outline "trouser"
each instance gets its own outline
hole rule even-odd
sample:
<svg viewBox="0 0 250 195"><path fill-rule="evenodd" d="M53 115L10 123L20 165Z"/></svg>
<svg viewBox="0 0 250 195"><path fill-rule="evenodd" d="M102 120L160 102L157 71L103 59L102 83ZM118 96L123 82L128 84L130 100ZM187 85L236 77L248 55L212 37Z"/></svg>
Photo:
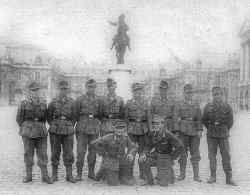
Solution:
<svg viewBox="0 0 250 195"><path fill-rule="evenodd" d="M182 142L184 146L184 151L181 155L179 159L179 163L185 167L187 163L188 151L189 151L191 156L190 160L193 166L194 165L198 165L199 161L201 160L199 148L200 146L200 138L197 136L192 136L186 135L182 133L181 133L179 137Z"/></svg>
<svg viewBox="0 0 250 195"><path fill-rule="evenodd" d="M97 173L96 176L97 179L104 179L107 181L108 185L119 185L120 183L129 185L132 178L129 172L129 169L131 166L133 164L124 158L120 159L112 160L109 158L107 158L103 157L102 162L100 168Z"/></svg>
<svg viewBox="0 0 250 195"><path fill-rule="evenodd" d="M48 161L47 150L47 137L31 138L26 137L22 136L23 143L24 147L24 161L26 166L28 167L32 167L34 163L34 152L36 149L36 153L38 160L38 166L41 167L47 166Z"/></svg>
<svg viewBox="0 0 250 195"><path fill-rule="evenodd" d="M64 135L52 133L50 133L51 152L52 153L51 156L52 166L58 166L59 164L60 156L61 152L61 148L62 146L63 153L63 157L64 165L66 166L70 166L73 164L74 160L73 148L74 140L74 136L73 134L69 135Z"/></svg>
<svg viewBox="0 0 250 195"><path fill-rule="evenodd" d="M146 161L142 164L144 173L148 184L153 184L153 175L151 169L151 167L156 166L157 168L157 178L159 185L166 186L169 184L173 184L174 182L175 176L173 166L173 161L170 154L162 154L155 152L151 154L149 155L151 156L147 155Z"/></svg>
<svg viewBox="0 0 250 195"><path fill-rule="evenodd" d="M96 151L91 147L89 147L90 143L98 137L96 134L87 134L79 132L77 134L76 132L77 148L77 161L76 163L77 167L81 169L83 167L84 163L85 156L88 146L88 154L87 159L89 168L90 167L95 167L96 159Z"/></svg>
<svg viewBox="0 0 250 195"><path fill-rule="evenodd" d="M131 141L138 144L138 152L139 156L141 155L144 149L146 141L146 135L140 135L128 134L130 139L131 139ZM140 177L144 177L143 175L144 171L143 173L143 168L140 162L139 161ZM131 170L133 173L133 166L132 164Z"/></svg>
<svg viewBox="0 0 250 195"><path fill-rule="evenodd" d="M217 164L216 156L217 154L217 150L219 147L221 155L222 159L222 163L223 169L226 174L232 172L231 161L230 153L229 142L228 138L223 138L207 137L208 149L208 156L210 163L210 167L211 173L215 173L216 172Z"/></svg>

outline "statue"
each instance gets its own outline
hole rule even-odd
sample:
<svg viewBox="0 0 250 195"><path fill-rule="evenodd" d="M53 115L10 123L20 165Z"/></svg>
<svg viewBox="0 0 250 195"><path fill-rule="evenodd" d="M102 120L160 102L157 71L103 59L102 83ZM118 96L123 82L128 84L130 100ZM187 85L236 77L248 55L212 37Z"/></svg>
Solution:
<svg viewBox="0 0 250 195"><path fill-rule="evenodd" d="M117 60L117 64L124 64L124 57L126 50L127 46L129 50L131 50L130 45L130 40L127 34L127 32L129 29L128 25L125 22L125 15L123 14L121 14L118 19L118 22L109 22L110 24L114 26L118 26L117 30L117 34L113 37L113 42L111 47L111 51L115 46Z"/></svg>

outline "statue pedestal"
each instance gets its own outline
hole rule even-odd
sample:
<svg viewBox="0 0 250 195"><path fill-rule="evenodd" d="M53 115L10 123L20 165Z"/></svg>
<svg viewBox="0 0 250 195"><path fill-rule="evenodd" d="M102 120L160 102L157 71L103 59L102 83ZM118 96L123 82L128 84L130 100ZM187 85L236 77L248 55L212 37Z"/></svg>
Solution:
<svg viewBox="0 0 250 195"><path fill-rule="evenodd" d="M123 64L117 64L111 66L108 71L109 71L109 77L113 79L117 82L117 87L116 92L118 96L122 97L125 102L132 97L131 87L132 83L132 70L131 66Z"/></svg>

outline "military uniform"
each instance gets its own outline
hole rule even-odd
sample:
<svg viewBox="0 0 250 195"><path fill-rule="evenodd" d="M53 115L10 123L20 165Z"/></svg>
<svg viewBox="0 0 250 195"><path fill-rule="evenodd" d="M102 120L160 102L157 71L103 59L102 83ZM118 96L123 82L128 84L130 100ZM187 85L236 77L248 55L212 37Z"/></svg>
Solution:
<svg viewBox="0 0 250 195"><path fill-rule="evenodd" d="M50 126L49 130L50 136L51 149L52 157L51 155L53 180L56 181L58 180L57 173L60 158L61 150L61 146L63 151L63 159L66 170L67 180L75 183L72 174L72 165L74 161L73 147L74 141L74 129L75 121L73 113L73 99L66 95L62 96L60 95L55 98L51 102L48 107L48 122ZM65 90L69 89L68 82L64 81L60 81L59 86L60 90Z"/></svg>
<svg viewBox="0 0 250 195"><path fill-rule="evenodd" d="M122 121L117 121L113 125L114 132L106 135L92 142L91 145L102 157L102 163L100 169L96 175L96 179L99 180L102 178L106 180L109 185L119 185L119 183L123 184L132 185L134 184L133 179L127 173L128 165L133 163L133 159L128 160L128 155L134 156L137 149L136 145L132 142L128 136L123 134L117 134L117 131L126 131L126 124Z"/></svg>
<svg viewBox="0 0 250 195"><path fill-rule="evenodd" d="M99 97L94 94L89 94L88 92L84 95L83 95L76 99L74 106L74 114L76 118L77 122L76 127L77 152L77 163L76 161L77 169L77 180L81 180L82 174L82 170L84 163L85 155L87 150L87 146L94 140L99 136L100 131L100 127L101 121L100 123L101 113L101 102ZM88 148L88 166L89 170L88 175L89 178L94 179L94 171L96 160L96 152L92 148ZM86 82L86 87L96 87L96 82L92 78Z"/></svg>
<svg viewBox="0 0 250 195"><path fill-rule="evenodd" d="M209 157L210 165L211 176L207 183L212 183L216 182L216 174L217 162L216 158L217 152L218 146L221 153L222 159L222 163L223 169L226 175L226 183L232 185L236 185L232 180L232 173L231 160L229 148L229 131L233 124L233 113L232 109L229 104L222 101L214 101L209 103L205 106L203 115L202 120L203 123L207 129L208 156ZM221 88L217 87L213 87L213 93L222 93Z"/></svg>
<svg viewBox="0 0 250 195"><path fill-rule="evenodd" d="M151 168L152 165L157 167L157 178L159 185L166 186L170 183L174 184L174 177L175 179L173 167L174 162L173 161L178 158L178 156L182 153L183 149L183 145L179 139L176 136L166 129L166 126L164 125L165 119L160 117L154 117L153 120L152 131L148 132L147 142L146 146L143 152L146 158L142 160L142 154L140 161L142 161L144 173L146 176L147 185L148 184L152 185L154 183Z"/></svg>
<svg viewBox="0 0 250 195"><path fill-rule="evenodd" d="M164 124L169 131L174 132L176 131L176 125L175 104L176 104L174 100L172 98L157 96L156 96L152 98L151 105L151 113L153 117L156 115L164 118ZM168 85L167 81L163 80L160 83L159 88L162 89L168 89Z"/></svg>
<svg viewBox="0 0 250 195"><path fill-rule="evenodd" d="M128 101L125 107L125 118L128 123L128 134L130 138L133 142L138 144L139 148L137 149L140 156L144 149L146 137L151 124L151 119L150 108L146 100L135 100L133 97L132 99ZM132 87L133 92L134 94L136 90L143 90L143 88L142 84L138 83L134 83ZM143 172L140 164L139 162L140 173L140 177L143 178ZM130 172L131 170L131 174L133 174L133 167L131 167Z"/></svg>
<svg viewBox="0 0 250 195"><path fill-rule="evenodd" d="M23 182L28 182L32 181L32 167L34 163L33 159L34 157L34 151L36 150L38 161L38 166L41 168L42 180L47 183L52 183L48 176L47 165L48 161L47 150L47 130L45 125L46 121L47 107L46 102L40 98L36 98L30 97L29 99L23 100L18 108L16 119L19 126L19 134L22 138L24 146L24 160L26 167L26 176ZM39 90L39 86L36 82L32 82L29 87L30 92Z"/></svg>
<svg viewBox="0 0 250 195"><path fill-rule="evenodd" d="M182 154L179 160L180 166L180 173L179 180L183 180L185 177L186 168L188 152L189 150L191 157L191 162L193 167L194 179L196 181L202 182L201 181L199 177L199 161L201 160L199 148L200 147L200 143L199 130L200 132L204 129L202 127L201 116L201 110L199 105L196 101L192 99L188 100L189 99L184 99L184 100L180 102L179 108L177 110L177 116L179 120L179 129L180 133L179 137L183 143L185 148L185 150ZM192 93L192 85L188 84L184 86L184 93Z"/></svg>
<svg viewBox="0 0 250 195"><path fill-rule="evenodd" d="M101 119L102 119L101 131L101 135L106 135L106 134L114 132L113 125L117 120L124 119L124 103L122 98L114 93L115 94L109 94L102 99L101 111L102 113ZM115 81L111 79L107 79L107 87L113 87L116 85Z"/></svg>

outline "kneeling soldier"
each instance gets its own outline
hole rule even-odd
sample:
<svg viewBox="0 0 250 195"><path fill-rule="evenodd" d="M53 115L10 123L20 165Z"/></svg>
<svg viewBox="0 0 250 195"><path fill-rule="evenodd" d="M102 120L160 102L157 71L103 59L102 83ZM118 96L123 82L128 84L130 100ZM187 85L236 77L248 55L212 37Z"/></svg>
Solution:
<svg viewBox="0 0 250 195"><path fill-rule="evenodd" d="M60 92L58 97L54 98L48 107L48 121L50 125L49 131L50 135L51 149L52 157L51 155L52 167L52 177L53 181L58 181L58 168L60 157L61 151L61 147L63 151L63 158L64 164L66 168L66 180L70 182L75 183L76 182L72 175L72 165L74 161L73 149L74 139L74 128L75 120L73 114L73 99L68 96L69 85L67 81L61 81L59 84L59 88Z"/></svg>
<svg viewBox="0 0 250 195"><path fill-rule="evenodd" d="M157 116L159 117L154 117L152 125L152 130L148 133L147 142L145 149L139 159L139 160L143 166L144 175L146 176L146 183L152 186L154 182L153 177L151 169L152 165L157 167L157 179L160 186L166 186L170 183L174 184L174 179L173 160L176 160L183 150L183 145L179 139L176 136L166 129L166 127L164 124L164 118Z"/></svg>
<svg viewBox="0 0 250 195"><path fill-rule="evenodd" d="M32 170L34 154L35 149L38 159L38 165L41 169L42 181L49 184L53 183L48 175L47 166L48 161L47 150L47 130L45 125L46 119L46 115L47 109L46 102L39 98L39 91L40 87L36 82L32 82L29 86L29 96L26 100L22 101L18 109L16 120L20 128L19 133L22 137L24 148L24 160L26 167L26 176L23 181L25 183L32 181Z"/></svg>
<svg viewBox="0 0 250 195"><path fill-rule="evenodd" d="M129 138L126 133L126 124L122 121L116 121L113 128L115 132L106 135L96 140L91 143L91 147L95 149L103 158L101 166L96 176L96 180L105 179L109 185L119 185L119 183L127 185L133 185L133 180L128 173L128 169L132 165L134 156L137 150L136 146Z"/></svg>

